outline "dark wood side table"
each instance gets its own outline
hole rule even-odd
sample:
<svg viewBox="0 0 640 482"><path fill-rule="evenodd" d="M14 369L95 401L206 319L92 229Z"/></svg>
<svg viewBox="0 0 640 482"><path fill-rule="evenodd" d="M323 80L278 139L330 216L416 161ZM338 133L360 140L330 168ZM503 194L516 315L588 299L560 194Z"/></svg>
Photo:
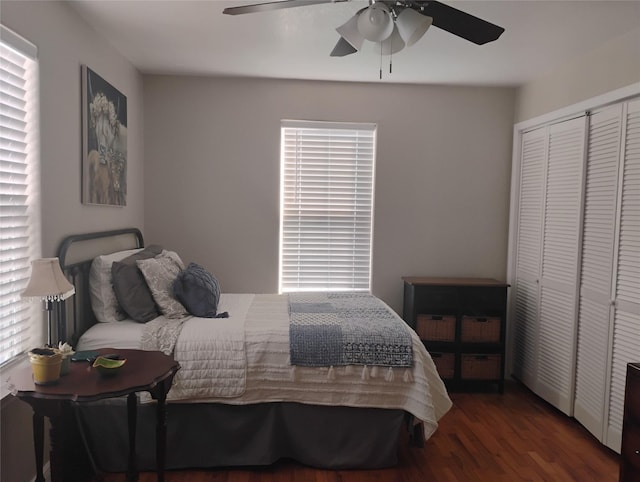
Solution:
<svg viewBox="0 0 640 482"><path fill-rule="evenodd" d="M404 297L403 318L417 332L433 359L439 373L449 391L478 391L497 386L499 392L503 393L504 383L506 332L506 305L508 284L494 279L476 278L450 278L409 276L404 278Z"/></svg>
<svg viewBox="0 0 640 482"><path fill-rule="evenodd" d="M640 480L640 363L629 363L627 367L623 421L621 452L620 482L631 482Z"/></svg>
<svg viewBox="0 0 640 482"><path fill-rule="evenodd" d="M180 366L173 358L158 351L150 351L105 348L98 350L100 354L115 353L128 360L116 376L103 378L88 362L72 362L70 372L60 378L57 384L45 386L34 385L30 366L11 378L12 393L33 408L33 431L37 471L36 482L46 482L43 473L44 417L49 417L51 424L51 444L50 463L52 482L67 482L70 476L61 453L60 441L64 439L63 413L68 413L72 403L88 402L117 397L127 396L129 439L129 462L127 474L127 481L135 481L138 477L135 442L137 415L137 392L148 392L157 403L156 447L157 469L157 481L164 481L164 474L166 443L166 396L171 387L173 379Z"/></svg>

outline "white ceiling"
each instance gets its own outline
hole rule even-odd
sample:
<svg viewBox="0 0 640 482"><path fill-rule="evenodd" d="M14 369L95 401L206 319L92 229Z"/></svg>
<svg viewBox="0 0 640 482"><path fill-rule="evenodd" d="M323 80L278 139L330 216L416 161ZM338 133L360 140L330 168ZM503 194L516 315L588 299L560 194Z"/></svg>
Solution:
<svg viewBox="0 0 640 482"><path fill-rule="evenodd" d="M368 41L362 51L340 59L328 56L339 37L335 29L368 4L367 0L354 0L344 3L305 6L274 11L233 16L221 14L225 7L258 3L262 0L71 0L72 6L120 52L144 73L257 77L379 82L380 55ZM640 1L561 1L557 0L497 1L446 1L450 5L503 27L507 30L497 41L479 46L434 27L417 43L393 56L393 73L389 74L388 57L383 60L383 82L491 85L518 85L534 79L632 29L640 28Z"/></svg>

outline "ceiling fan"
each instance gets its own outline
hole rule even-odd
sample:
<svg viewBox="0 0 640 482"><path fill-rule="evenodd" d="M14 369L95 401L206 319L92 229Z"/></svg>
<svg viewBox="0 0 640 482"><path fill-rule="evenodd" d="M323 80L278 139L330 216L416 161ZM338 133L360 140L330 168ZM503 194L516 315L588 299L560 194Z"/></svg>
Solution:
<svg viewBox="0 0 640 482"><path fill-rule="evenodd" d="M340 57L355 53L360 50L365 40L380 43L380 53L386 55L391 55L401 50L406 46L412 45L422 37L431 25L479 45L496 40L504 32L504 28L435 0L369 0L369 6L361 9L343 25L336 29L340 37L330 56ZM352 0L281 0L249 5L225 8L223 14L234 15L267 11L318 4L347 2Z"/></svg>

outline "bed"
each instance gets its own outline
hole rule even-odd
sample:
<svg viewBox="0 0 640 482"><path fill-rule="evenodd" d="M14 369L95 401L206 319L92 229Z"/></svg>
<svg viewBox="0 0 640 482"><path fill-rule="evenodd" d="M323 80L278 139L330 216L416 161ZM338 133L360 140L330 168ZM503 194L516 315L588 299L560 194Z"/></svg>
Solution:
<svg viewBox="0 0 640 482"><path fill-rule="evenodd" d="M58 313L58 336L72 342L77 350L112 348L157 349L172 353L181 366L167 400L167 469L268 465L286 457L317 468L343 469L388 467L396 464L400 430L409 430L418 446L436 430L439 419L451 408L451 401L430 357L416 334L384 303L371 295L336 293L304 294L270 294L220 293L217 313L229 313L227 318L185 316L177 323L162 314L145 323L125 319L114 322L97 322L91 298L96 280L90 276L93 261L109 255L145 247L141 233L137 228L70 236L63 241L59 253L62 269L76 288L76 294ZM77 423L93 463L104 471L125 471L128 451L126 401L117 399L76 407ZM137 444L139 468L153 470L155 460L153 400L142 396L139 404ZM381 345L358 342L362 324L379 327L389 343ZM334 320L352 315L356 330L341 329L337 345L330 339L336 332ZM402 325L400 332L388 329ZM390 325L381 323L387 317Z"/></svg>

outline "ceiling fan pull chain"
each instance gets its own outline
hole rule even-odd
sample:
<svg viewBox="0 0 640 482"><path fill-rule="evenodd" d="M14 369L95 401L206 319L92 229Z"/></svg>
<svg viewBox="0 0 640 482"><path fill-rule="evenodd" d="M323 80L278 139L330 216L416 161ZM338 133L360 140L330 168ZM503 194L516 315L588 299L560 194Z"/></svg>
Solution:
<svg viewBox="0 0 640 482"><path fill-rule="evenodd" d="M382 43L380 43L380 60L379 75L379 79L382 80L382 59L383 57L382 52L383 50Z"/></svg>

